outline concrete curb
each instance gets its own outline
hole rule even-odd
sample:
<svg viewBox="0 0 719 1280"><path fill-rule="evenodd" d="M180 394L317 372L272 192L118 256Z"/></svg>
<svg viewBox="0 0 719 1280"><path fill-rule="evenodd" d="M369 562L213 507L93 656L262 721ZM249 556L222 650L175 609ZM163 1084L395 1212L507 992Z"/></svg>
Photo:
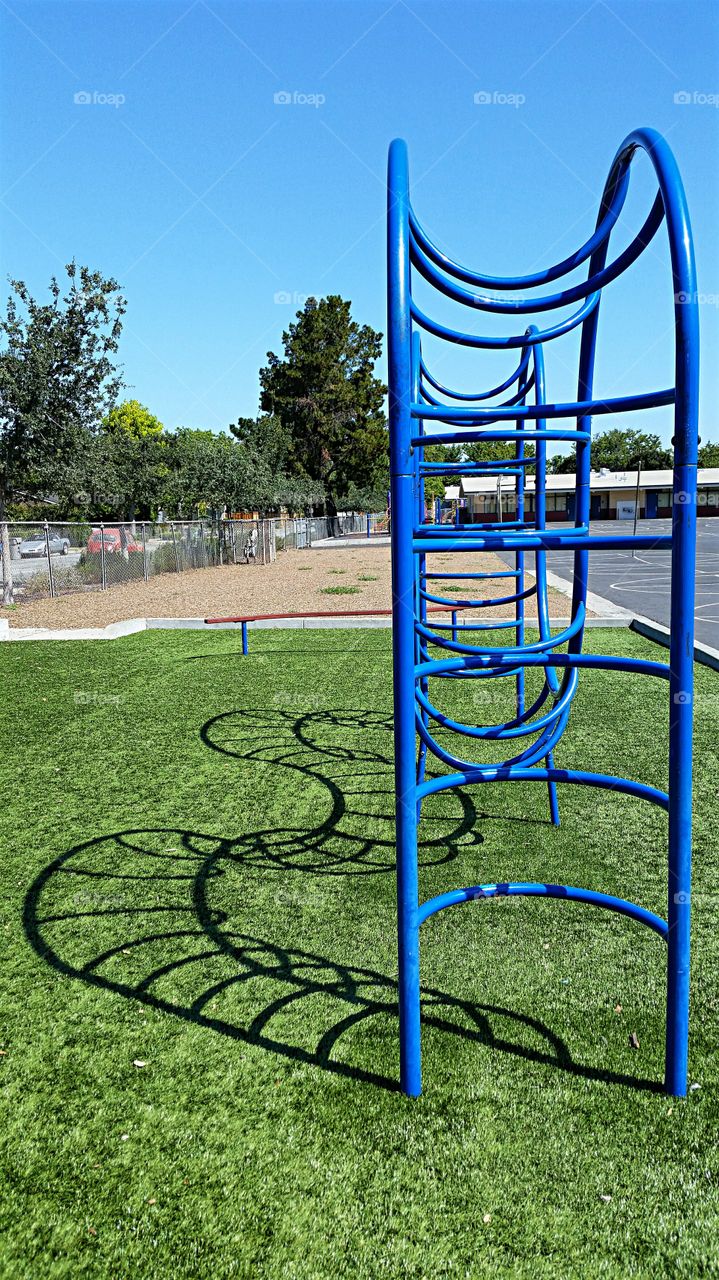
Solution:
<svg viewBox="0 0 719 1280"><path fill-rule="evenodd" d="M629 629L669 650L670 647L670 630L664 626L640 615L634 615L631 621ZM694 661L698 663L719 671L719 651L700 642L694 642Z"/></svg>
<svg viewBox="0 0 719 1280"><path fill-rule="evenodd" d="M369 538L361 535L357 535L339 539L335 538L319 539L315 541L308 547L303 549L312 550L341 550L349 548L380 549L389 549L391 544L389 537L381 535L374 535Z"/></svg>
<svg viewBox="0 0 719 1280"><path fill-rule="evenodd" d="M0 640L17 641L113 640L148 630L192 630L212 632L225 630L240 631L241 623L224 623L208 625L203 618L136 618L108 624L103 628L52 629L46 628L10 628L7 620L0 620ZM280 629L350 629L361 628L374 629L391 628L391 617L364 617L352 618L312 617L292 619L265 619L247 623L249 630ZM585 624L588 629L629 626L634 616L623 611L621 615L589 618ZM571 621L569 617L551 618L553 626L566 626ZM489 623L507 620L486 618ZM532 626L532 621L528 620L527 626Z"/></svg>
<svg viewBox="0 0 719 1280"><path fill-rule="evenodd" d="M108 624L102 628L51 629L47 628L11 628L4 637L0 634L0 639L4 638L11 641L56 640L106 640L118 638L146 630L146 618L136 618Z"/></svg>

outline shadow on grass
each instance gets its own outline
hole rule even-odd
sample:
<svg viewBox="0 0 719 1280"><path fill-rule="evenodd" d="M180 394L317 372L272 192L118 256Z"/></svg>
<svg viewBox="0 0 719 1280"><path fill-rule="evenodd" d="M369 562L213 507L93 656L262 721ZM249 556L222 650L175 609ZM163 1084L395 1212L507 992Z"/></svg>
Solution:
<svg viewBox="0 0 719 1280"><path fill-rule="evenodd" d="M256 788L266 794L268 778L276 795L289 794L295 812L301 807L295 798L311 794L305 813L319 820L297 826L274 825L251 832L237 840L236 856L265 870L303 871L322 876L393 874L395 850L393 801L394 793L391 715L363 710L320 710L296 713L279 708L228 711L207 721L199 731L206 747L227 757L257 766ZM420 847L420 865L425 868L451 862L465 849L482 844L474 802L468 792L456 791L448 806L461 812L459 818L434 814L432 836L423 829ZM307 703L307 695L298 695L298 702ZM307 786L317 784L311 793Z"/></svg>
<svg viewBox="0 0 719 1280"><path fill-rule="evenodd" d="M43 869L26 895L24 929L35 952L58 973L283 1057L394 1092L398 1082L375 1066L397 1052L397 989L394 977L259 936L247 930L244 922L272 908L287 931L306 907L322 916L323 876L380 874L393 871L391 760L387 717L366 712L315 712L293 717L280 711L228 713L203 726L202 739L215 750L273 770L281 765L301 775L293 786L321 783L329 797L326 812L314 826L270 826L233 838L175 828L143 828L114 833L76 845ZM500 1007L463 1000L433 988L421 988L424 1029L587 1078L660 1093L657 1083L576 1063L561 1038L538 1019ZM471 797L462 792L448 803L460 806L459 816L431 820L440 833L421 846L424 866L452 861L465 845L480 841ZM299 879L258 872L311 872ZM516 1030L516 1040L498 1032L502 1021ZM352 943L346 920L340 930L345 944ZM319 802L313 792L307 810L314 813Z"/></svg>

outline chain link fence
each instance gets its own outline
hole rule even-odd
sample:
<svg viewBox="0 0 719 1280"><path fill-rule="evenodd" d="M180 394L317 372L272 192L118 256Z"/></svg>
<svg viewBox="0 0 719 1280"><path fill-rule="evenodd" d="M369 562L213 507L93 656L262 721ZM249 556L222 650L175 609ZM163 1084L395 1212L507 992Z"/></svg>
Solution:
<svg viewBox="0 0 719 1280"><path fill-rule="evenodd" d="M0 528L0 554L3 583L12 582L14 599L19 602L95 590L105 590L116 585L147 581L156 575L224 565L269 564L283 551L307 548L327 537L366 532L368 517L357 512L334 517L200 520L187 521L96 523L9 522Z"/></svg>

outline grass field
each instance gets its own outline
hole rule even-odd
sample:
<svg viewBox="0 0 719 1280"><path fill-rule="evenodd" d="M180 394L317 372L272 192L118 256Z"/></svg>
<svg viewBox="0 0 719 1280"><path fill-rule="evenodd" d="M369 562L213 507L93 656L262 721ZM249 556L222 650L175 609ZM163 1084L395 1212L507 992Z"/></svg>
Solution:
<svg viewBox="0 0 719 1280"><path fill-rule="evenodd" d="M388 631L257 632L243 660L237 634L145 633L120 641L0 645L3 702L2 913L2 1233L0 1273L4 1280L68 1277L251 1277L306 1280L328 1277L690 1277L719 1274L716 1021L719 967L716 794L719 675L698 667L696 837L691 1092L685 1101L662 1095L664 955L660 938L628 920L571 903L511 899L480 902L442 912L422 928L424 1096L412 1102L398 1093L390 648ZM515 878L563 881L619 893L665 914L665 816L641 801L575 786L560 789L562 827L551 829L543 786L496 785L434 797L426 806L421 851L422 898L458 885ZM666 784L667 695L664 683L595 671L584 675L557 761ZM510 680L490 695L446 682L443 692L457 711L467 697L478 721L507 709ZM660 657L662 652L628 632L593 631L593 649Z"/></svg>

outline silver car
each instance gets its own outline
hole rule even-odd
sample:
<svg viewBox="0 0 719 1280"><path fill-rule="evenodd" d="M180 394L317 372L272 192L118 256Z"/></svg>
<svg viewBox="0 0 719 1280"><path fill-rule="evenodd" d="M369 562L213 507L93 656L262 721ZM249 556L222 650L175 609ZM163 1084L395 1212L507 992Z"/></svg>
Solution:
<svg viewBox="0 0 719 1280"><path fill-rule="evenodd" d="M49 532L47 544L44 530L40 530L31 534L20 543L19 551L22 558L39 557L46 557L48 544L50 553L66 555L70 548L70 540L56 532Z"/></svg>

